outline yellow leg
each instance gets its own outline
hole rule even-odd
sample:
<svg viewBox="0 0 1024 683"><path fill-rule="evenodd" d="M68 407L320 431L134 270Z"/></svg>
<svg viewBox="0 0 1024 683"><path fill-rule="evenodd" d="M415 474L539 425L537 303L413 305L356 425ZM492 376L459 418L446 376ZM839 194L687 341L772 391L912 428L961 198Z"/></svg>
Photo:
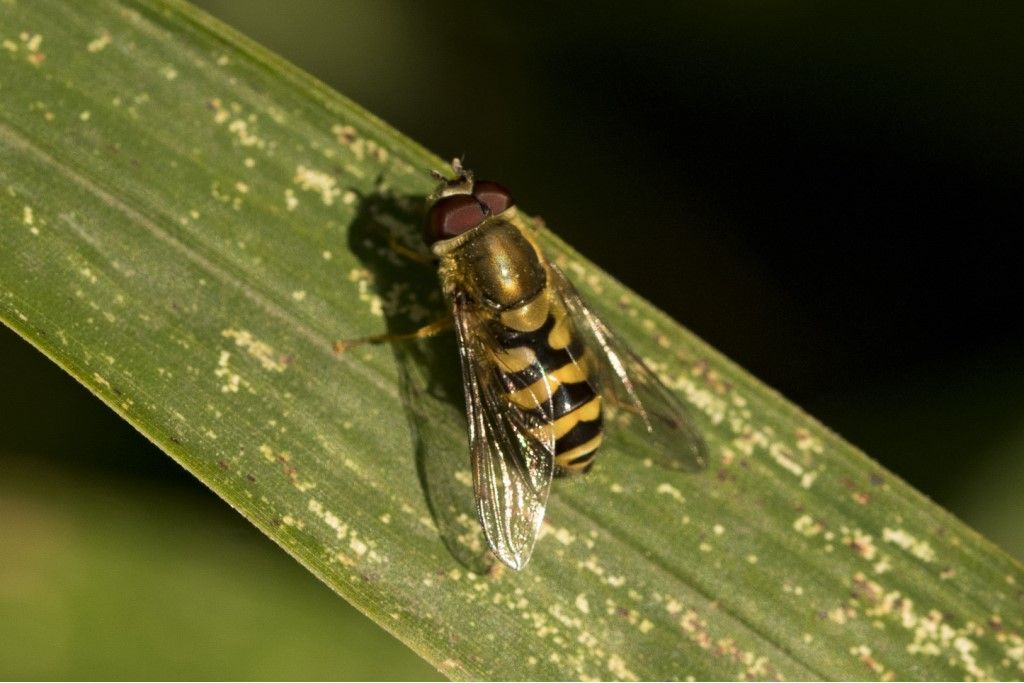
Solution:
<svg viewBox="0 0 1024 683"><path fill-rule="evenodd" d="M414 262L432 266L435 262L435 258L432 254L428 254L417 251L399 243L393 235L389 235L388 239L389 247L398 254Z"/></svg>
<svg viewBox="0 0 1024 683"><path fill-rule="evenodd" d="M334 343L334 349L336 353L343 353L355 346L366 344L388 343L413 340L434 336L452 327L454 322L452 316L447 316L409 333L377 335L347 340L339 340Z"/></svg>

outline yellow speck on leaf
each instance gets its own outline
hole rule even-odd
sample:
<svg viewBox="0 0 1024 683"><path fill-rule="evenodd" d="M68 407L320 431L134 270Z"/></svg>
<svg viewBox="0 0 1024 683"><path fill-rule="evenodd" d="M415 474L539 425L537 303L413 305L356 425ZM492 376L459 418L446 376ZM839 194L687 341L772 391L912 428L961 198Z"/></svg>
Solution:
<svg viewBox="0 0 1024 683"><path fill-rule="evenodd" d="M919 539L902 529L892 529L887 527L883 529L883 541L894 544L907 551L913 556L925 562L930 562L934 561L936 556L934 550L926 540Z"/></svg>
<svg viewBox="0 0 1024 683"><path fill-rule="evenodd" d="M329 206L333 204L341 192L334 177L327 173L299 165L296 169L293 181L299 185L301 189L319 194L323 203Z"/></svg>
<svg viewBox="0 0 1024 683"><path fill-rule="evenodd" d="M258 340L247 330L226 329L222 331L222 337L233 339L238 347L242 348L259 361L264 369L279 372L284 372L287 366L268 344Z"/></svg>
<svg viewBox="0 0 1024 683"><path fill-rule="evenodd" d="M287 211L294 211L297 207L299 203L293 189L289 188L286 188L284 193L285 195L285 203Z"/></svg>
<svg viewBox="0 0 1024 683"><path fill-rule="evenodd" d="M100 36L94 39L87 44L87 51L91 53L96 53L101 51L109 45L112 39L111 33L103 31Z"/></svg>
<svg viewBox="0 0 1024 683"><path fill-rule="evenodd" d="M656 489L657 493L669 495L680 503L685 503L685 499L679 490L670 484L666 483L661 483Z"/></svg>

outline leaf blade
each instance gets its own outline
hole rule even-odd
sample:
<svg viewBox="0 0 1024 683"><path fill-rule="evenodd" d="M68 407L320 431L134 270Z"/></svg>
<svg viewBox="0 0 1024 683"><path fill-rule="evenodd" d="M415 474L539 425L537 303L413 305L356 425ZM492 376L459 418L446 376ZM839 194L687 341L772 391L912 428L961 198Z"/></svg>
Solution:
<svg viewBox="0 0 1024 683"><path fill-rule="evenodd" d="M44 1L12 9L15 48L4 55L0 83L12 102L0 115L1 199L0 317L60 364L323 580L449 675L462 678L712 678L1019 677L1021 567L547 233L543 242L587 295L695 408L715 454L710 475L662 473L615 452L645 445L618 428L597 469L582 482L561 482L552 498L546 530L527 572L492 579L458 566L442 542L425 498L417 453L422 431L430 429L456 460L466 447L458 395L428 389L409 402L409 374L424 364L404 351L370 348L336 357L331 341L424 321L440 306L433 277L388 255L383 234L414 240L419 201L432 184L425 170L442 162L348 101L183 3L97 2L82 10ZM450 337L415 351L456 357ZM472 548L475 521L454 517Z"/></svg>

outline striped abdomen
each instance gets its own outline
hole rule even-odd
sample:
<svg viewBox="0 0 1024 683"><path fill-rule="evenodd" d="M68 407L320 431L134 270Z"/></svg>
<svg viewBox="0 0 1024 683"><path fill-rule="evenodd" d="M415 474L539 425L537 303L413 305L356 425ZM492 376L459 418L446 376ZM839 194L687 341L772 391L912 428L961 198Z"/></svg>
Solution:
<svg viewBox="0 0 1024 683"><path fill-rule="evenodd" d="M587 472L592 465L595 452L603 439L601 399L589 377L586 351L561 305L551 305L545 290L533 300L516 308L502 312L493 325L494 338L500 348L494 354L508 400L536 416L555 439L555 461L559 471L565 474L577 474Z"/></svg>

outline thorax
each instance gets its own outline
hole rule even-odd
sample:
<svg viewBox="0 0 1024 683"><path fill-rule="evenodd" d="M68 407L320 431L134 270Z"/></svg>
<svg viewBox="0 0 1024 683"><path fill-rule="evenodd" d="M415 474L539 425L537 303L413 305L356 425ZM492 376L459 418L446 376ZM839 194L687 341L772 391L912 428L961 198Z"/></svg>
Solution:
<svg viewBox="0 0 1024 683"><path fill-rule="evenodd" d="M540 253L522 229L508 220L496 218L486 221L469 232L451 240L451 244L437 244L435 250L440 257L439 273L447 294L458 289L470 294L476 304L488 309L495 315L525 306L543 294L547 286L547 272Z"/></svg>

